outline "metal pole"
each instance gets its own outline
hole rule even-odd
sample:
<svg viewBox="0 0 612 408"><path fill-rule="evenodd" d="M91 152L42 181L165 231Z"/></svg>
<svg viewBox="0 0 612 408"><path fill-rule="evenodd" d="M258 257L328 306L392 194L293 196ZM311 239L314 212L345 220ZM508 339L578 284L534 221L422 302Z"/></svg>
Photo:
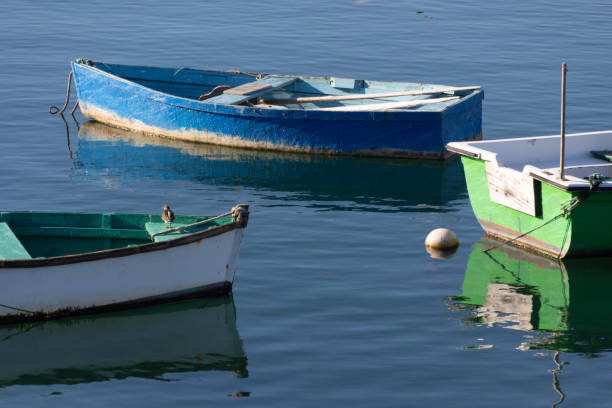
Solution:
<svg viewBox="0 0 612 408"><path fill-rule="evenodd" d="M562 87L561 110L561 122L560 145L560 179L564 181L564 167L565 145L565 112L566 90L566 77L567 69L566 64L564 61L562 64Z"/></svg>

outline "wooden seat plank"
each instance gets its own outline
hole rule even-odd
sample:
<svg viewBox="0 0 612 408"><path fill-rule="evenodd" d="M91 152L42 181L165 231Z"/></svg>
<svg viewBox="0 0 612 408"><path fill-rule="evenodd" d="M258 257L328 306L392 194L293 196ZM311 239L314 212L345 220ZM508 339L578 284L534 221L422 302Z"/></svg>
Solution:
<svg viewBox="0 0 612 408"><path fill-rule="evenodd" d="M284 76L268 75L262 79L235 87L227 90L221 95L204 100L203 103L226 104L238 104L252 98L254 98L270 90L284 87L289 85L296 81L298 77L290 76Z"/></svg>
<svg viewBox="0 0 612 408"><path fill-rule="evenodd" d="M261 91L273 87L270 83L262 81L256 81L248 83L232 88L230 88L224 91L225 94L238 95L246 95L251 94L255 92Z"/></svg>
<svg viewBox="0 0 612 408"><path fill-rule="evenodd" d="M13 232L8 224L4 222L0 222L0 260L25 259L31 259L31 257L18 238Z"/></svg>

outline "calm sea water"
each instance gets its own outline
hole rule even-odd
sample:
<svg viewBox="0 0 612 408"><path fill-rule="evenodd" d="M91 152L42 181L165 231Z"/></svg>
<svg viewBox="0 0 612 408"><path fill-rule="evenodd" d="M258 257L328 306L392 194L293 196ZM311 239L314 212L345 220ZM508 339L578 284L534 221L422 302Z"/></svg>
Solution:
<svg viewBox="0 0 612 408"><path fill-rule="evenodd" d="M0 406L79 406L213 406L242 404L250 406L456 406L591 406L607 404L611 397L612 305L607 296L612 271L604 261L580 261L558 265L505 250L484 258L478 243L483 234L471 211L459 161L445 163L318 157L248 151L158 140L89 123L78 126L46 113L49 105L63 103L70 59L85 58L117 63L305 74L328 74L369 79L409 80L454 85L484 85L484 138L553 134L559 130L560 62L568 61L568 132L612 129L609 110L612 64L612 4L607 1L380 1L158 2L107 1L65 2L4 0L0 5L0 195L2 208L78 211L158 212L166 202L179 213L221 213L240 201L252 204L252 216L242 248L233 297L185 302L94 317L0 328ZM454 229L462 246L450 260L431 259L422 246L427 232L440 225Z"/></svg>

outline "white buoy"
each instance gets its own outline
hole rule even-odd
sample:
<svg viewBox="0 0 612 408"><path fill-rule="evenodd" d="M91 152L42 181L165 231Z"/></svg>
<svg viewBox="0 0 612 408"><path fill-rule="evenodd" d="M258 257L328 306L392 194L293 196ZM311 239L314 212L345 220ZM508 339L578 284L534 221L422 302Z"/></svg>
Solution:
<svg viewBox="0 0 612 408"><path fill-rule="evenodd" d="M444 228L439 228L430 232L427 236L425 241L426 249L432 258L439 259L448 259L452 257L456 251L459 244L458 238L451 230Z"/></svg>
<svg viewBox="0 0 612 408"><path fill-rule="evenodd" d="M454 232L448 229L444 228L437 228L429 233L426 238L425 242L425 246L437 249L445 249L454 248L458 246L459 242L457 237Z"/></svg>

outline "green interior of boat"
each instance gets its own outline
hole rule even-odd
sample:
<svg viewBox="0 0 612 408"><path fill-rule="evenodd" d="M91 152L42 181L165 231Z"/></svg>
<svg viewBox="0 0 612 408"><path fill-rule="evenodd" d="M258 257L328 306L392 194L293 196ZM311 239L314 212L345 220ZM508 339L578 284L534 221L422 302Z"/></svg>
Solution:
<svg viewBox="0 0 612 408"><path fill-rule="evenodd" d="M206 220L212 217L200 216L185 216L177 215L173 223L167 224L162 221L160 215L139 214L103 213L20 212L0 212L0 260L42 258L84 253L144 244L174 239L195 232L232 222L233 218L228 216L200 225L189 227L182 230L152 237L156 233Z"/></svg>
<svg viewBox="0 0 612 408"><path fill-rule="evenodd" d="M612 161L612 151L608 150L603 150L601 151L591 151L591 153L593 156L603 160L610 161Z"/></svg>

